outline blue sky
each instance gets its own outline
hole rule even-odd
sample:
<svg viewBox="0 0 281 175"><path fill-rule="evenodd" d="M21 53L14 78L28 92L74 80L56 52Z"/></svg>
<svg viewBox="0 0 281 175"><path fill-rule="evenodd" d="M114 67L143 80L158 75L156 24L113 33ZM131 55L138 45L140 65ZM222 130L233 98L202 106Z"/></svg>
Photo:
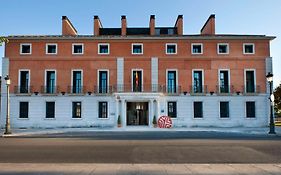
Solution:
<svg viewBox="0 0 281 175"><path fill-rule="evenodd" d="M149 16L152 14L156 15L156 26L173 26L178 14L184 15L184 34L198 34L201 28L211 13L216 14L216 33L221 34L263 34L277 37L271 44L271 55L273 58L273 65L275 86L281 83L281 21L280 23L281 15L281 0L185 0L120 0L116 1L112 0L47 0L43 1L33 0L1 0L0 3L1 8L0 13L0 35L22 35L35 34L46 35L61 34L61 16L65 15L68 16L80 34L93 34L93 16L98 14L104 27L120 27L120 15L127 15L128 26L133 26L137 27L148 26L149 20ZM0 56L4 57L4 46L0 47Z"/></svg>

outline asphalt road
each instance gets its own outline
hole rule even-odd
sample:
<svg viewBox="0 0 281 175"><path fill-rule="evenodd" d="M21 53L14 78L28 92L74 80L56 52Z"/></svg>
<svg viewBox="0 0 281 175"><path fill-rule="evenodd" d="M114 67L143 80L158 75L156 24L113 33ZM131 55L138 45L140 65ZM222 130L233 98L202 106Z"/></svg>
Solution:
<svg viewBox="0 0 281 175"><path fill-rule="evenodd" d="M74 133L36 136L21 138L0 138L0 163L142 163L146 164L153 163L248 163L281 163L281 136L276 136L237 134L209 132L99 132L97 133Z"/></svg>

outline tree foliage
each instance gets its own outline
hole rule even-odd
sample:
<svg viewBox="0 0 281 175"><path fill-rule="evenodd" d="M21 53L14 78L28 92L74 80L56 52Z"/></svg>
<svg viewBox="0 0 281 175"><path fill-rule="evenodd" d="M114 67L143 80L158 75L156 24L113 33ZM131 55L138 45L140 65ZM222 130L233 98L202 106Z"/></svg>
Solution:
<svg viewBox="0 0 281 175"><path fill-rule="evenodd" d="M281 84L278 84L280 85L276 88L275 88L274 93L275 101L274 99L274 104L275 110L279 117L280 115L281 117Z"/></svg>
<svg viewBox="0 0 281 175"><path fill-rule="evenodd" d="M2 43L7 42L8 42L8 39L4 37L0 36L0 46L2 46Z"/></svg>

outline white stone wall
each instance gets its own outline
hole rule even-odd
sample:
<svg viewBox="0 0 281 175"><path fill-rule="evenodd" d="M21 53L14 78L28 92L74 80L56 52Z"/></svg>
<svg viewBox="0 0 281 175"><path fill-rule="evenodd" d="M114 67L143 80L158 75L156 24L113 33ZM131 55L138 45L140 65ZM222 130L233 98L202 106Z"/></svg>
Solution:
<svg viewBox="0 0 281 175"><path fill-rule="evenodd" d="M24 128L29 127L42 128L65 127L89 127L93 126L108 127L117 127L117 104L118 102L114 96L98 96L90 95L80 96L61 96L43 96L39 95L25 96L16 96L12 93L11 98L11 124L12 128ZM173 120L174 127L257 127L267 126L268 121L267 96L264 94L256 96L241 96L243 95L223 96L210 95L204 96L192 96L188 95L174 96L155 96L150 99L148 94L142 100L152 103L156 99L159 104L159 108L154 108L158 111L150 111L149 114L152 115L158 113L159 115L167 115L167 101L177 101L177 118ZM230 117L226 119L221 119L219 116L219 101L229 101L230 111ZM108 106L109 110L108 115L108 119L98 119L98 101L108 101ZM29 101L29 119L19 119L19 101ZM55 119L45 119L45 101L55 101ZM82 119L72 119L72 101L82 101ZM203 119L193 119L193 101L203 101ZM246 118L245 103L247 101L256 101L256 118ZM128 100L141 99L136 95L128 97L119 94L122 100ZM121 111L119 114L126 115L126 111ZM151 124L153 116L149 116L150 124ZM123 110L127 109L119 106L119 110ZM125 115L121 117L125 120Z"/></svg>

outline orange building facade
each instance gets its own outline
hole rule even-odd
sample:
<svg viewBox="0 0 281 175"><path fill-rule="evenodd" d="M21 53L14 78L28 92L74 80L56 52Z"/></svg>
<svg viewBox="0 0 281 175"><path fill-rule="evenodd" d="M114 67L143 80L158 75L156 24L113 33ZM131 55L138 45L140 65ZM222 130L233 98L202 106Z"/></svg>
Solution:
<svg viewBox="0 0 281 175"><path fill-rule="evenodd" d="M267 125L269 116L268 89L265 76L268 72L272 72L272 59L270 55L270 42L274 37L262 35L219 35L215 33L215 16L211 15L208 19L198 35L183 35L183 16L179 15L173 27L155 27L155 16L151 14L149 27L139 28L127 28L126 16L121 16L121 28L104 28L98 16L94 16L94 35L78 35L76 30L67 17L62 16L62 35L26 36L8 36L9 42L5 46L5 56L2 61L2 77L9 75L12 82L10 86L11 119L12 127L116 127L118 118L123 128L136 126L153 127L152 120L164 115L172 118L173 127L192 127L203 126L232 127L237 126L254 127ZM1 125L3 125L6 113L5 95L6 87L3 82L2 87L2 106Z"/></svg>

